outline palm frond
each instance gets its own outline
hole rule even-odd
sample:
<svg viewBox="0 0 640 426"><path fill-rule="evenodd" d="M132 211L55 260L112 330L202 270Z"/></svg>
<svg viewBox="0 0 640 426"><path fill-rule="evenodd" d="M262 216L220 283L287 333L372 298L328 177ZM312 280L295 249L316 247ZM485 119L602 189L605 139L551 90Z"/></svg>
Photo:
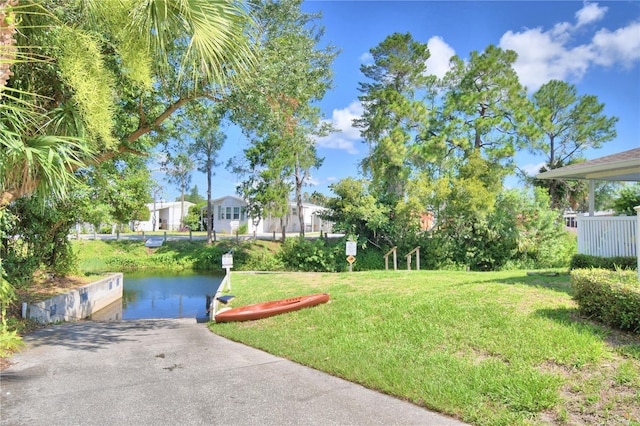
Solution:
<svg viewBox="0 0 640 426"><path fill-rule="evenodd" d="M255 61L255 55L251 45L245 34L248 27L252 22L250 15L240 2L229 0L148 0L142 3L133 11L129 25L131 31L146 39L150 49L159 53L164 60L161 66L172 67L172 56L177 46L187 46L178 59L178 71L179 81L190 79L197 83L218 85L222 86L228 83L232 73L239 74L252 67Z"/></svg>

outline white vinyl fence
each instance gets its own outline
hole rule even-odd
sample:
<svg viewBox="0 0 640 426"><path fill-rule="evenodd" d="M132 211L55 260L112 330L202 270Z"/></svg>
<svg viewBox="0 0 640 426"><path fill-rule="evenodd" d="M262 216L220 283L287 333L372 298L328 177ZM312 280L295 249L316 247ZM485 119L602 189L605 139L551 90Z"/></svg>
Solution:
<svg viewBox="0 0 640 426"><path fill-rule="evenodd" d="M638 222L636 217L598 217L578 216L577 221L578 243L578 253L604 257L627 256L637 256L637 232Z"/></svg>

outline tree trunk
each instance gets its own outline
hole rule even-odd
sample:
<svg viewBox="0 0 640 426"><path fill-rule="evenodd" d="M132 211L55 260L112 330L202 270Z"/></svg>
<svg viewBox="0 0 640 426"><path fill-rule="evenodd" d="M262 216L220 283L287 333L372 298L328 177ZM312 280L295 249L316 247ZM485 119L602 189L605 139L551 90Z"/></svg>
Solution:
<svg viewBox="0 0 640 426"><path fill-rule="evenodd" d="M211 194L212 189L211 176L212 174L211 167L207 167L207 245L212 245L213 219L212 205Z"/></svg>
<svg viewBox="0 0 640 426"><path fill-rule="evenodd" d="M9 79L13 74L10 67L14 63L16 54L15 39L16 28L15 27L15 12L11 11L11 7L17 6L18 0L0 0L0 96Z"/></svg>
<svg viewBox="0 0 640 426"><path fill-rule="evenodd" d="M296 196L297 212L299 223L300 228L299 235L303 238L305 235L304 222L304 218L302 202L302 193L303 177L302 179L299 163L297 163L295 169L295 181L296 185L295 188Z"/></svg>
<svg viewBox="0 0 640 426"><path fill-rule="evenodd" d="M286 229L285 218L283 217L281 217L281 231L282 231L281 235L281 239L282 243L284 243L286 239Z"/></svg>
<svg viewBox="0 0 640 426"><path fill-rule="evenodd" d="M180 230L185 227L184 226L184 205L185 199L184 201L185 195L185 187L184 182L181 186L181 202L180 221Z"/></svg>

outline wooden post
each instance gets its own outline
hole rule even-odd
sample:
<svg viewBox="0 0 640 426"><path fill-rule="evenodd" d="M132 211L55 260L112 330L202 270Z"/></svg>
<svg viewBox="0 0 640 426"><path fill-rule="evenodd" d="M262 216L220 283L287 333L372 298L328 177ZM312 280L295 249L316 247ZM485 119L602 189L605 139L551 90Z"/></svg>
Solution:
<svg viewBox="0 0 640 426"><path fill-rule="evenodd" d="M394 265L394 271L397 271L397 247L394 247L393 255Z"/></svg>
<svg viewBox="0 0 640 426"><path fill-rule="evenodd" d="M394 270L397 270L397 247L398 246L394 247L388 252L384 255L385 261L385 270L388 270L388 257L392 252L393 254Z"/></svg>
<svg viewBox="0 0 640 426"><path fill-rule="evenodd" d="M420 247L419 246L415 248L406 256L407 262L407 270L411 270L411 258L413 253L415 252L416 254L416 264L417 270L420 270L420 258L419 251Z"/></svg>

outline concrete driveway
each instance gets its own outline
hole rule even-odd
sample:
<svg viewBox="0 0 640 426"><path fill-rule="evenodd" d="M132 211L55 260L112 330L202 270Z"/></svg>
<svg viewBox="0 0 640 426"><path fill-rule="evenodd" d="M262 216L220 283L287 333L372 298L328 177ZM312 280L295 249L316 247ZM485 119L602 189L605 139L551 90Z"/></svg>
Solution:
<svg viewBox="0 0 640 426"><path fill-rule="evenodd" d="M211 333L204 324L198 324L192 319L171 319L112 322L80 322L57 325L32 333L24 338L27 348L10 359L14 364L0 373L0 425L189 425L208 424L243 425L410 425L462 425L458 421L269 354L228 340Z"/></svg>

